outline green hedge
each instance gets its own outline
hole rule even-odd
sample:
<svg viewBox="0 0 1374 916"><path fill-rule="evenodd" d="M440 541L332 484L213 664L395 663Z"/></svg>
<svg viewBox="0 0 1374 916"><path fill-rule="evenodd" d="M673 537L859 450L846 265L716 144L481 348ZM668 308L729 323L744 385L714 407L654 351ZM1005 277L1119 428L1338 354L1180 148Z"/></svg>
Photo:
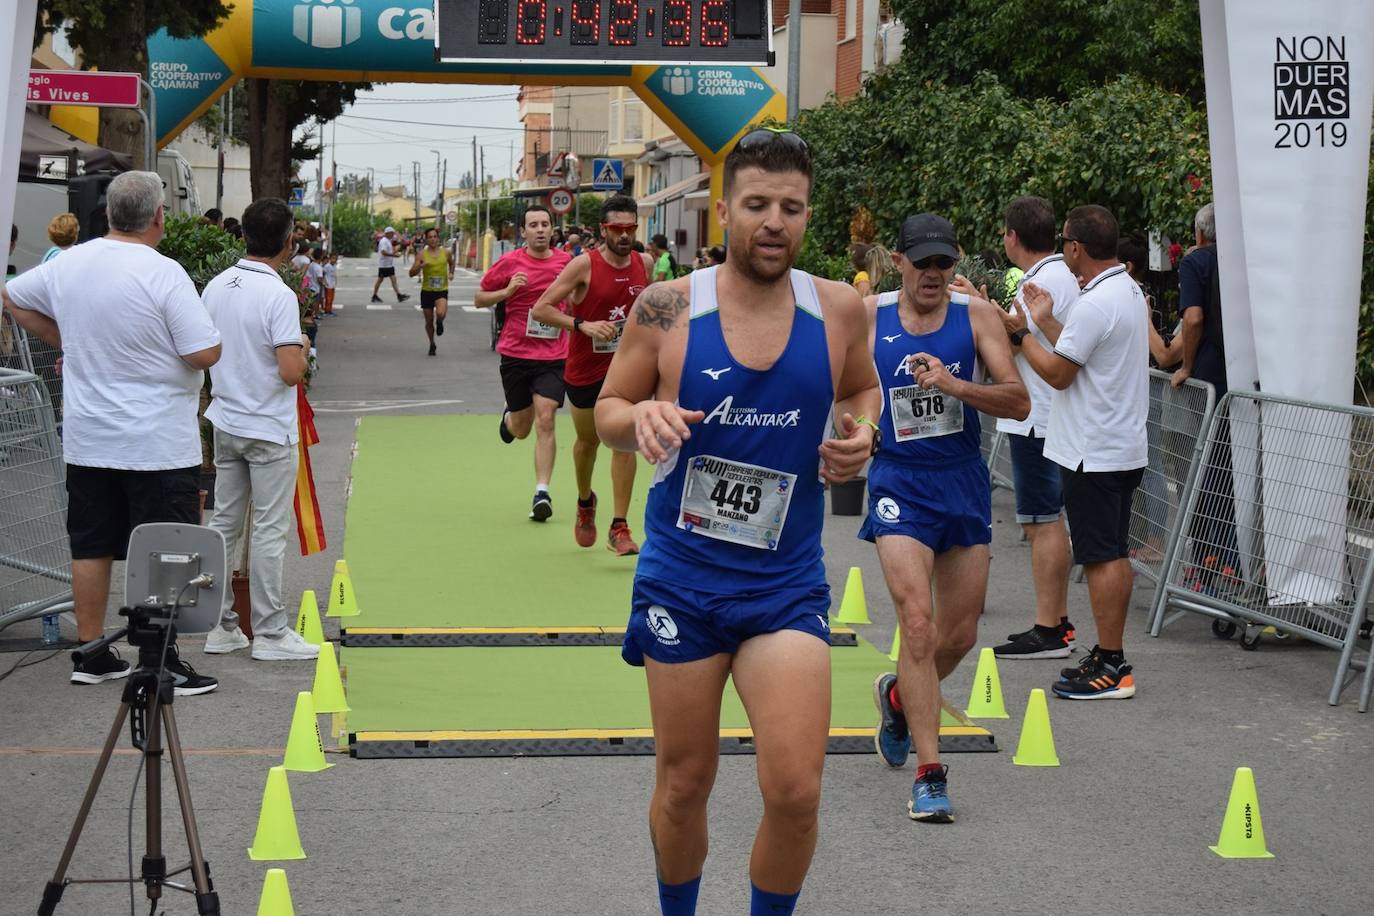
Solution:
<svg viewBox="0 0 1374 916"><path fill-rule="evenodd" d="M922 211L938 212L953 221L966 251L1000 250L1000 231L1005 204L1021 194L1036 194L1051 199L1059 215L1080 204L1099 203L1114 211L1125 230L1158 228L1175 238L1188 238L1194 211L1209 199L1210 168L1204 116L1183 97L1129 77L1079 94L1067 103L1014 97L992 77L982 77L970 86L953 87L919 82L897 70L870 80L865 93L843 103L832 102L804 114L795 126L812 148L820 181L814 193L812 230L821 251L847 251L851 218L865 206L874 216L880 242L890 244L904 215Z"/></svg>

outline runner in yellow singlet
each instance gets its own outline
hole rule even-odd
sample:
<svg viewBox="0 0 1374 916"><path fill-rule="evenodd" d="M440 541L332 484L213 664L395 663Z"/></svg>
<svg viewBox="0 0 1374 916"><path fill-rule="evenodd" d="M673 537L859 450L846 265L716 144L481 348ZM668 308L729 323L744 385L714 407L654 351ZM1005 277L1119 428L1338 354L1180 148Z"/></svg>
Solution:
<svg viewBox="0 0 1374 916"><path fill-rule="evenodd" d="M429 341L428 356L435 356L437 351L435 337L443 335L448 306L448 286L454 274L454 265L447 250L441 246L437 228L429 228L425 234L425 247L419 251L408 272L412 276L421 275L421 309L424 317L425 331Z"/></svg>

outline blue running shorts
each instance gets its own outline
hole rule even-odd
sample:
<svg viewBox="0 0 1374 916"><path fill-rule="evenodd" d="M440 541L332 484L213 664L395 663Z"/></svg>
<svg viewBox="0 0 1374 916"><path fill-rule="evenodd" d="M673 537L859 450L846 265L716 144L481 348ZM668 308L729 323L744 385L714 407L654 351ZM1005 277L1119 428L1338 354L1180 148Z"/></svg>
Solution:
<svg viewBox="0 0 1374 916"><path fill-rule="evenodd" d="M780 588L774 590L720 594L705 592L638 576L633 585L632 608L621 653L628 665L643 666L645 655L660 663L684 663L720 654L732 654L749 638L783 630L800 630L829 643L828 613L831 605L830 586Z"/></svg>
<svg viewBox="0 0 1374 916"><path fill-rule="evenodd" d="M952 548L989 544L991 540L991 491L989 473L979 455L951 467L928 468L877 460L871 465L868 480L870 509L857 536L871 542L882 536L897 535L915 538L938 555Z"/></svg>

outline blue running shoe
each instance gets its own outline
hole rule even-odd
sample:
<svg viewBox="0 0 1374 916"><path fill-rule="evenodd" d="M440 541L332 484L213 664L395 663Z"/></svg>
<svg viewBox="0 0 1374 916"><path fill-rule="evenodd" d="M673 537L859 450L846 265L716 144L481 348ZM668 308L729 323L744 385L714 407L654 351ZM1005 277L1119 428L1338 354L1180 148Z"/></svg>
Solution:
<svg viewBox="0 0 1374 916"><path fill-rule="evenodd" d="M948 767L944 766L928 772L913 783L912 798L908 805L909 816L914 820L931 823L953 823L954 813L947 791L947 777Z"/></svg>
<svg viewBox="0 0 1374 916"><path fill-rule="evenodd" d="M875 731L874 741L876 751L884 763L890 768L900 768L904 766L909 756L912 744L905 715L893 707L890 697L891 691L896 688L897 676L892 673L883 673L874 681L874 701L880 713L880 721Z"/></svg>

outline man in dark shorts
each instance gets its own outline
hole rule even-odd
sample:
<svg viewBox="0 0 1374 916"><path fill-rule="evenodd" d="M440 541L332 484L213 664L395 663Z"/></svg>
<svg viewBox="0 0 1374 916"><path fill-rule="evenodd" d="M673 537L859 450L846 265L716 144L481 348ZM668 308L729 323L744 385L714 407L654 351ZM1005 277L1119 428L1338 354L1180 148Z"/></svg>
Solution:
<svg viewBox="0 0 1374 916"><path fill-rule="evenodd" d="M647 287L652 265L648 255L636 253L632 247L637 226L637 202L628 196L614 196L604 201L601 219L604 245L575 257L540 298L533 310L534 320L572 332L564 377L577 437L572 450L579 496L573 535L581 547L591 547L597 541L596 517L597 499L591 484L600 441L595 427L594 408L635 298ZM637 458L633 452L613 451L611 471L614 514L608 534L607 548L621 557L639 553L626 520L633 489ZM571 310L564 313L559 304L569 302Z"/></svg>
<svg viewBox="0 0 1374 916"><path fill-rule="evenodd" d="M532 308L571 260L567 253L551 248L552 213L544 206L534 206L526 210L521 219L525 245L502 256L483 276L473 302L479 308L489 308L505 301L506 316L496 348L501 357L500 370L507 404L498 429L503 442L509 443L535 432L535 491L529 519L543 523L552 516L552 503L548 488L556 457L555 416L564 399L564 366L568 351L568 338L560 328L540 323L532 314Z"/></svg>
<svg viewBox="0 0 1374 916"><path fill-rule="evenodd" d="M1054 316L1054 296L1031 280L1023 284L1021 299L1014 301L1019 326L1013 325L1012 340L1022 351L1028 364L1055 389L1043 455L1059 463L1074 560L1084 568L1099 641L1079 666L1064 669L1051 690L1062 699L1129 699L1136 691L1133 674L1123 655L1123 632L1133 585L1127 538L1133 497L1148 462L1148 310L1142 293L1117 258L1118 224L1109 210L1090 204L1070 211L1062 229L1064 262L1084 286L1062 325ZM1027 310L1054 349L1048 349L1027 333Z"/></svg>
<svg viewBox="0 0 1374 916"><path fill-rule="evenodd" d="M98 639L103 633L113 559L124 559L131 530L144 522L200 523L199 493L200 439L196 415L204 371L219 360L221 338L184 268L155 251L164 234L163 184L156 172L123 172L107 189L109 232L104 237L79 246L9 282L3 302L23 328L63 353L64 455L67 465L68 517L77 636L83 642ZM95 684L128 676L130 666L111 648L74 665L71 683ZM200 675L180 659L174 639L164 661L177 695L204 694L218 687L216 679Z"/></svg>
<svg viewBox="0 0 1374 916"><path fill-rule="evenodd" d="M378 295L383 280L389 278L398 302L405 302L410 296L400 292L395 275L395 269L394 260L399 244L394 227L387 226L377 244L378 262L378 272L371 299L371 303L381 303L382 299Z"/></svg>
<svg viewBox="0 0 1374 916"><path fill-rule="evenodd" d="M441 246L438 228L430 227L424 234L425 245L418 253L408 272L412 276L421 275L421 308L424 318L425 330L429 343L428 356L435 356L437 351L435 336L443 336L448 307L448 288L454 274L454 266L446 248Z"/></svg>

